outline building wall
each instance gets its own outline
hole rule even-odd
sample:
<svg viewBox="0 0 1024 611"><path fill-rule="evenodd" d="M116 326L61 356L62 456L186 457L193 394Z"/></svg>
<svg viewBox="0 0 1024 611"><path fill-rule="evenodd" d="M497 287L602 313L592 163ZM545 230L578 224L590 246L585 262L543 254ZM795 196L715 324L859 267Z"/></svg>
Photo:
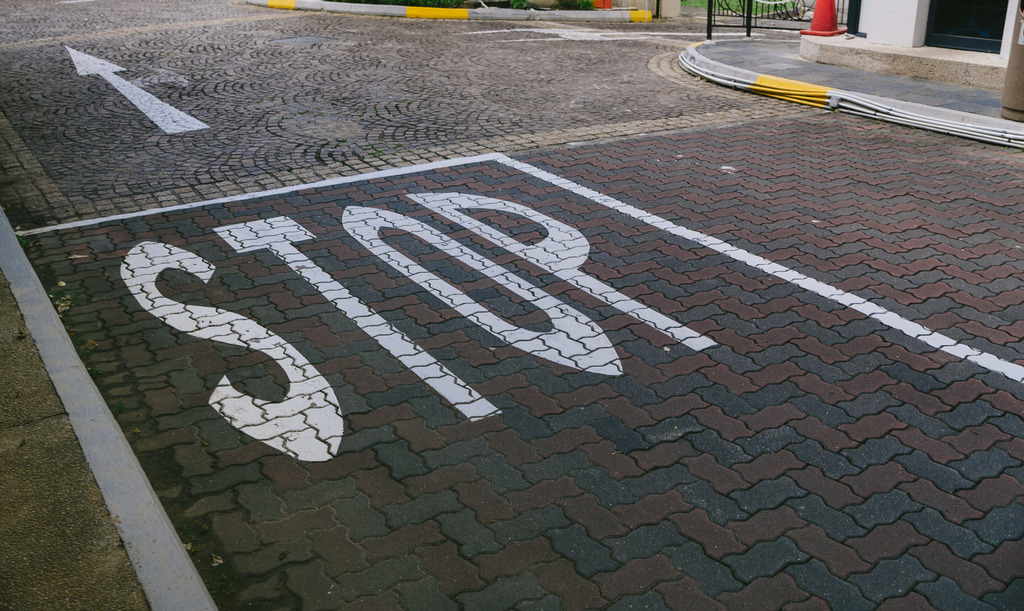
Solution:
<svg viewBox="0 0 1024 611"><path fill-rule="evenodd" d="M924 45L929 11L931 4L930 0L862 0L859 30L866 34L867 42L903 47L918 47ZM1007 18L1000 53L1001 57L1008 57L1012 38L1014 19L1021 0L1007 0Z"/></svg>
<svg viewBox="0 0 1024 611"><path fill-rule="evenodd" d="M860 23L860 30L866 33L867 40L873 43L904 47L915 47L924 45L930 0L862 0Z"/></svg>

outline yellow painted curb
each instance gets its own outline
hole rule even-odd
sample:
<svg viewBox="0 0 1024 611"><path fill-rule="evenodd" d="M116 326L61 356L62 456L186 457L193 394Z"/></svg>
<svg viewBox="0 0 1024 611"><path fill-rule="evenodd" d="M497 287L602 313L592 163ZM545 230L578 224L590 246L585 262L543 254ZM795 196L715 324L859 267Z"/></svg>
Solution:
<svg viewBox="0 0 1024 611"><path fill-rule="evenodd" d="M652 21L651 12L647 11L631 10L630 13L630 18L631 22L636 22L647 23Z"/></svg>
<svg viewBox="0 0 1024 611"><path fill-rule="evenodd" d="M406 18L443 19L468 19L468 9L452 9L424 7L407 7L406 14Z"/></svg>
<svg viewBox="0 0 1024 611"><path fill-rule="evenodd" d="M799 81L768 75L760 75L750 87L750 91L772 97L818 107L826 107L828 100L828 94L831 88Z"/></svg>
<svg viewBox="0 0 1024 611"><path fill-rule="evenodd" d="M268 0L267 4L268 8L295 9L295 0Z"/></svg>

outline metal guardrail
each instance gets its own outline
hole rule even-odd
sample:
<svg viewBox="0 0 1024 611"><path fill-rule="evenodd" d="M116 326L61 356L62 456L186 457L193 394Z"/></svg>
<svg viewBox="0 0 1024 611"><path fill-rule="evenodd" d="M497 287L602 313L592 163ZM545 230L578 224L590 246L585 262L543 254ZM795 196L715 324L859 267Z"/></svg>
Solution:
<svg viewBox="0 0 1024 611"><path fill-rule="evenodd" d="M814 0L708 0L707 13L707 38L712 39L713 28L744 28L749 38L753 29L807 29L810 23L814 7ZM846 0L837 0L835 4L839 23L845 24L847 15Z"/></svg>

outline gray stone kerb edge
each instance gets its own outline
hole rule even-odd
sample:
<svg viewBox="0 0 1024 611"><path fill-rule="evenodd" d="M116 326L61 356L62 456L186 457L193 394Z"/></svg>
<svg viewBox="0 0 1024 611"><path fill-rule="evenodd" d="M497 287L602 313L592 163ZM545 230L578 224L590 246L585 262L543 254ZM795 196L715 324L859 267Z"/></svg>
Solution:
<svg viewBox="0 0 1024 611"><path fill-rule="evenodd" d="M336 2L325 0L246 0L247 4L261 7L356 14L380 16L478 20L529 21L582 22L628 23L633 22L651 22L651 15L649 11L626 9L583 11L559 10L544 11L492 8L468 9L443 9Z"/></svg>
<svg viewBox="0 0 1024 611"><path fill-rule="evenodd" d="M815 84L810 84L816 87L824 87L830 89L829 94L841 98L864 101L880 107L922 119L947 123L952 126L961 126L964 132L974 132L1004 135L1010 140L1009 144L1020 146L1023 126L1019 123L1000 118L894 99ZM704 72L740 82L754 82L763 77L779 78L728 65L708 58L700 53L701 47L716 44L715 40L690 45L680 56L680 62L686 70L688 64ZM950 130L938 129L914 122L899 121L880 115L875 118L951 134L989 141L984 138L980 138L960 132L954 128ZM740 85L733 88L744 89Z"/></svg>
<svg viewBox="0 0 1024 611"><path fill-rule="evenodd" d="M7 279L46 369L64 407L115 524L150 605L156 611L186 609L198 611L216 609L215 605L121 430L81 361L47 295L24 253L6 216L0 210L0 267Z"/></svg>

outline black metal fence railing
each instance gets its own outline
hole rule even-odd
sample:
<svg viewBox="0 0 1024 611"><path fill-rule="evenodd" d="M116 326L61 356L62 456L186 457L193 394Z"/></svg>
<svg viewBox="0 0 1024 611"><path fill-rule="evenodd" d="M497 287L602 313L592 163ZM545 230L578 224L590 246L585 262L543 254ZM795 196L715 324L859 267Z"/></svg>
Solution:
<svg viewBox="0 0 1024 611"><path fill-rule="evenodd" d="M713 28L744 28L748 37L753 29L808 29L814 9L815 0L708 0L707 15L707 38L711 40ZM837 18L840 24L845 24L847 16L846 0L835 0Z"/></svg>

